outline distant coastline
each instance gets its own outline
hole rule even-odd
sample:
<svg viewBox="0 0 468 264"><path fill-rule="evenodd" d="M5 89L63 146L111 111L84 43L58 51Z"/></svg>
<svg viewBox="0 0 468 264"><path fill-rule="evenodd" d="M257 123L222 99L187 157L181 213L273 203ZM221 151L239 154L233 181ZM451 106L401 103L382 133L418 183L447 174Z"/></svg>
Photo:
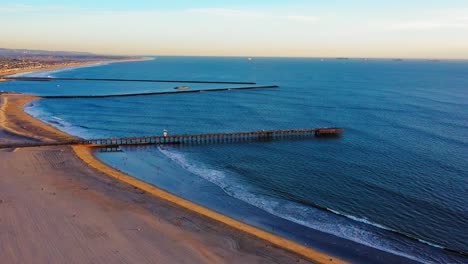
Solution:
<svg viewBox="0 0 468 264"><path fill-rule="evenodd" d="M0 64L0 82L2 77L23 73L27 73L39 71L44 71L65 68L99 64L101 63L124 62L146 60L149 58L141 57L120 57L115 59L109 58L96 58L91 59L77 60L72 58L66 61L50 60L32 60L24 59L25 61L20 64L14 66L14 68L8 68ZM5 57L10 59L10 64L13 59L10 57ZM9 62L4 62L5 64ZM1 55L0 59L2 59Z"/></svg>

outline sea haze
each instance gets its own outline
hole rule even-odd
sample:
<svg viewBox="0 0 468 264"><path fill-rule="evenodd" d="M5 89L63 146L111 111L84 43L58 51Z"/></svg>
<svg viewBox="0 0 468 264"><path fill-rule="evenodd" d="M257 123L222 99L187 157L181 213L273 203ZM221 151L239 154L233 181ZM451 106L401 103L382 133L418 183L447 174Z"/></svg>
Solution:
<svg viewBox="0 0 468 264"><path fill-rule="evenodd" d="M457 61L389 60L270 58L178 57L159 57L153 60L119 63L42 73L34 76L154 79L176 79L238 81L254 81L260 84L278 84L279 89L92 99L45 99L33 102L25 107L28 112L70 133L87 138L147 135L160 135L165 128L170 134L338 126L346 129L342 137L329 139L295 139L280 141L170 147L124 147L121 153L97 153L100 159L130 174L192 200L242 220L312 245L314 240L304 233L304 229L316 230L422 262L442 263L467 261L468 247L468 87L468 61ZM106 94L171 90L179 84L89 82L0 82L0 90L11 90L41 94ZM196 84L190 88L211 88L224 86ZM285 223L304 227L299 233Z"/></svg>

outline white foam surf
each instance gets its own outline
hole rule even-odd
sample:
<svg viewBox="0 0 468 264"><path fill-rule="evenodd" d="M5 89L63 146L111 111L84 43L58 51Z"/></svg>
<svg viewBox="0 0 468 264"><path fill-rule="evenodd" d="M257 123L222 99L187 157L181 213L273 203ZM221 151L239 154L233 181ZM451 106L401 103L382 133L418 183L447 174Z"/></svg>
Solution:
<svg viewBox="0 0 468 264"><path fill-rule="evenodd" d="M92 136L89 130L83 128L72 124L61 118L53 115L47 112L40 106L40 102L38 100L27 103L24 107L24 111L29 114L35 118L47 123L55 127L60 130L72 135L84 138L89 138Z"/></svg>
<svg viewBox="0 0 468 264"><path fill-rule="evenodd" d="M175 162L188 171L196 175L205 179L218 186L229 195L263 210L271 214L295 223L323 232L330 234L368 246L417 261L422 261L426 263L431 263L430 259L422 259L407 252L403 252L395 243L387 239L383 236L366 229L353 222L353 221L383 229L393 231L389 228L369 221L369 220L348 215L327 208L329 212L316 208L307 206L294 202L258 194L252 189L235 181L235 177L231 177L225 172L208 168L201 164L196 164L186 158L184 154L173 149L160 147L159 150L170 159ZM273 232L275 227L271 227Z"/></svg>

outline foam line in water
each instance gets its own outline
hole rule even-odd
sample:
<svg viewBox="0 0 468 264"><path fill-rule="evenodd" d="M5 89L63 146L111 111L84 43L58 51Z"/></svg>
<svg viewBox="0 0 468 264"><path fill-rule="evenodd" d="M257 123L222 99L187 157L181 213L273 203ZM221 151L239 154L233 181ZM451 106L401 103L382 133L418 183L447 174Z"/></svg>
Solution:
<svg viewBox="0 0 468 264"><path fill-rule="evenodd" d="M344 214L330 209L325 210L306 206L293 202L265 196L257 194L247 186L243 186L233 180L234 177L228 177L225 172L207 168L202 165L193 163L188 160L185 155L172 149L159 147L158 149L166 156L188 171L211 182L219 187L229 195L263 210L271 214L307 227L340 237L346 239L374 248L412 259L418 261L431 262L427 259L420 259L424 256L417 257L403 252L384 237L353 224L345 219L349 219L364 224L371 225L381 229L392 230L384 226L370 222L366 219L362 219ZM337 216L331 217L330 212Z"/></svg>
<svg viewBox="0 0 468 264"><path fill-rule="evenodd" d="M27 103L24 107L24 111L29 114L35 118L40 120L53 126L60 130L72 135L84 138L87 138L91 136L88 130L83 128L79 126L76 126L59 117L55 116L43 109L38 101L34 101Z"/></svg>
<svg viewBox="0 0 468 264"><path fill-rule="evenodd" d="M398 231L394 229L372 222L365 218L360 218L347 214L328 208L325 209L337 215L343 216L352 220L358 222L374 226L375 227L389 231L408 238L414 240L416 240L423 243L436 248L443 249L448 249L445 247L437 244L433 242L430 242L426 240L414 237L403 232ZM464 253L462 252L458 252L462 254ZM456 250L451 250L454 251Z"/></svg>

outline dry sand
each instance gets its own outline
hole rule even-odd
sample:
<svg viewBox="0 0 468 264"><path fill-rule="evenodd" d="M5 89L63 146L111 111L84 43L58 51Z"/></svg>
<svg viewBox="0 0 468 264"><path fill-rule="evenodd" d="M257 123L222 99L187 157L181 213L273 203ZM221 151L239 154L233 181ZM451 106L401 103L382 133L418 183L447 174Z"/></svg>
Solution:
<svg viewBox="0 0 468 264"><path fill-rule="evenodd" d="M90 166L76 156L69 146L14 149L0 151L0 259L2 263L197 263L339 263L340 260L311 249L288 247L296 252L291 251L246 232L240 232L238 226L232 226L195 212L193 208L189 210L108 175ZM0 144L15 142L63 140L70 136L33 118L22 111L22 105L35 97L10 94L1 96L0 129ZM280 244L286 242L301 247L292 241L282 240ZM87 162L96 165L99 161Z"/></svg>

